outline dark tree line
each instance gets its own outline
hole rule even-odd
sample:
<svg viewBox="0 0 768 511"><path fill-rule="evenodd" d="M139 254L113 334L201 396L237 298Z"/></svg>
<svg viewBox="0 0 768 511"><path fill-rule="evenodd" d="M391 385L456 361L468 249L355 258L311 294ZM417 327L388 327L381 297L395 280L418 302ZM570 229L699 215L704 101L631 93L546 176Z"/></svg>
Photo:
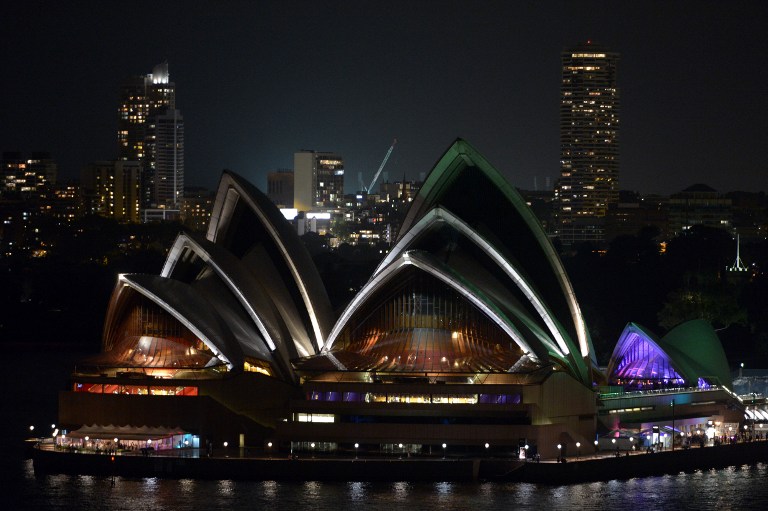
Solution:
<svg viewBox="0 0 768 511"><path fill-rule="evenodd" d="M681 322L699 318L708 320L718 332L729 359L758 358L764 363L768 362L768 276L764 272L768 265L768 244L764 241L742 242L741 251L742 259L752 271L740 273L729 272L726 268L734 263L736 252L736 240L724 230L700 226L696 226L662 246L656 240L658 231L650 226L634 236L623 236L615 239L602 257L589 246L582 246L577 253L563 259L586 318L600 363L607 363L616 341L627 322L639 323L661 336Z"/></svg>
<svg viewBox="0 0 768 511"><path fill-rule="evenodd" d="M60 225L42 218L35 226L47 252L46 257L32 257L28 254L20 253L0 261L0 343L32 346L42 343L63 343L80 345L84 348L97 350L100 346L104 319L109 298L119 273L160 273L167 251L181 226L177 224L126 225L95 216L85 218L69 225Z"/></svg>

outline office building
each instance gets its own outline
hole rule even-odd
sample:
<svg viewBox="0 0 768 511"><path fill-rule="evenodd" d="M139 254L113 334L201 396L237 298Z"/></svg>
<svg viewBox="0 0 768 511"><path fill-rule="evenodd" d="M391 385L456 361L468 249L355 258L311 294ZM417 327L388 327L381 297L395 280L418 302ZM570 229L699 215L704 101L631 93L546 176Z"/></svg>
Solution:
<svg viewBox="0 0 768 511"><path fill-rule="evenodd" d="M561 114L561 174L556 187L556 212L557 218L556 233L565 246L583 242L591 242L601 246L605 241L604 223L609 206L618 202L619 160L619 90L617 86L617 67L620 55L590 43L566 50L562 54Z"/></svg>
<svg viewBox="0 0 768 511"><path fill-rule="evenodd" d="M302 150L294 154L294 207L300 211L310 211L320 209L334 209L343 201L344 193L344 162L342 157L336 153L307 150Z"/></svg>
<svg viewBox="0 0 768 511"><path fill-rule="evenodd" d="M729 230L732 226L732 199L722 195L706 184L698 183L670 196L667 207L669 222L669 236L676 236L696 225L701 225Z"/></svg>
<svg viewBox="0 0 768 511"><path fill-rule="evenodd" d="M197 187L189 187L185 189L185 197L181 203L180 214L180 218L185 227L190 230L196 232L205 232L209 223L213 204L215 197L215 193L205 188Z"/></svg>
<svg viewBox="0 0 768 511"><path fill-rule="evenodd" d="M140 222L139 212L141 167L140 162L117 160L96 162L86 166L81 173L81 186L86 214L94 214L124 222Z"/></svg>
<svg viewBox="0 0 768 511"><path fill-rule="evenodd" d="M45 152L33 152L27 158L21 152L2 152L2 174L0 174L0 192L6 195L27 198L37 198L48 193L56 182L58 168L57 164L50 154Z"/></svg>
<svg viewBox="0 0 768 511"><path fill-rule="evenodd" d="M267 195L278 208L293 208L294 200L294 174L293 170L287 169L280 169L268 173L267 178Z"/></svg>

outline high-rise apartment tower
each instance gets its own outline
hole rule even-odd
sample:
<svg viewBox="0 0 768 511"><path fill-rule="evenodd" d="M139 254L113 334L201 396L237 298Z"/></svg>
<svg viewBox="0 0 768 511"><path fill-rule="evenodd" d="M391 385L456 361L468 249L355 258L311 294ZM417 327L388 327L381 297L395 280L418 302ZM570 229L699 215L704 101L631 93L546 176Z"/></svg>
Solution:
<svg viewBox="0 0 768 511"><path fill-rule="evenodd" d="M142 165L141 202L142 208L175 207L181 199L184 183L183 146L183 118L175 106L175 84L169 80L168 62L156 65L151 74L131 77L124 82L120 90L120 102L118 110L118 160L139 161Z"/></svg>
<svg viewBox="0 0 768 511"><path fill-rule="evenodd" d="M173 209L178 209L184 196L184 127L183 118L178 110L169 108L150 118L147 124L146 148L148 157L146 163L149 167L151 179L151 204L158 208Z"/></svg>
<svg viewBox="0 0 768 511"><path fill-rule="evenodd" d="M618 202L619 157L619 90L617 86L617 68L619 54L589 43L565 50L562 54L561 115L560 133L561 163L561 175L556 187L556 231L565 246L583 242L592 242L599 246L605 242L604 220L609 206Z"/></svg>

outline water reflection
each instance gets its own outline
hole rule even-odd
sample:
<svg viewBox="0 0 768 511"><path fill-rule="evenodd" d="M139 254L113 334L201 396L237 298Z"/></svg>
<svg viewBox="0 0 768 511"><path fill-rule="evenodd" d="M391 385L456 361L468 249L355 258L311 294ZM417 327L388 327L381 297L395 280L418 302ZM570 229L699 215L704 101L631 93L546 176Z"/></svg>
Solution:
<svg viewBox="0 0 768 511"><path fill-rule="evenodd" d="M19 464L17 476L4 500L4 509L49 509L95 511L127 510L134 511L220 509L231 511L262 509L327 509L337 511L357 511L364 502L367 511L391 511L404 505L416 509L431 511L478 509L485 511L516 509L576 509L583 511L598 509L640 509L647 511L690 508L723 509L740 509L761 508L768 497L768 466L763 464L656 477L565 486L506 483L370 483L284 482L210 481L118 478L114 488L107 477L52 475L36 477L27 462Z"/></svg>
<svg viewBox="0 0 768 511"><path fill-rule="evenodd" d="M183 479L179 480L179 489L184 493L193 493L196 485L196 481L192 479Z"/></svg>
<svg viewBox="0 0 768 511"><path fill-rule="evenodd" d="M393 484L393 494L396 501L405 501L408 497L409 489L410 485L406 482L398 482Z"/></svg>
<svg viewBox="0 0 768 511"><path fill-rule="evenodd" d="M348 483L348 492L350 500L354 502L366 501L367 492L366 487L367 483L357 482Z"/></svg>
<svg viewBox="0 0 768 511"><path fill-rule="evenodd" d="M311 501L319 500L322 496L322 484L316 481L310 481L303 484L303 495Z"/></svg>
<svg viewBox="0 0 768 511"><path fill-rule="evenodd" d="M229 480L222 480L218 482L218 494L221 496L231 496L234 492L234 486L233 481Z"/></svg>
<svg viewBox="0 0 768 511"><path fill-rule="evenodd" d="M271 500L276 499L278 495L278 483L275 481L266 481L261 484L263 490L263 494L266 499Z"/></svg>

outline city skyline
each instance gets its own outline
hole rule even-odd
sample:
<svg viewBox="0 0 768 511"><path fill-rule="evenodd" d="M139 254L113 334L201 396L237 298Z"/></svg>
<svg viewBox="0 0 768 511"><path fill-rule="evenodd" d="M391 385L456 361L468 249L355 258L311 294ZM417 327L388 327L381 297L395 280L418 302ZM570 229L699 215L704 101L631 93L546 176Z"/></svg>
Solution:
<svg viewBox="0 0 768 511"><path fill-rule="evenodd" d="M137 12L150 11L148 2L109 6L95 11L85 1L62 5L33 1L11 7L9 29L3 34L3 55L10 77L2 84L0 148L5 151L50 151L59 164L61 178L76 177L84 164L117 157L114 143L116 94L122 81L167 60L186 122L185 182L211 188L225 167L240 173L265 190L269 171L290 167L294 153L303 149L335 152L345 157L347 193L373 176L394 137L399 140L385 171L390 179L417 179L434 164L434 154L458 136L475 144L514 186L529 189L551 189L559 173L559 121L560 53L567 47L591 40L623 55L618 80L622 93L621 189L670 195L695 183L706 183L719 191L768 189L761 149L762 135L768 128L768 97L764 92L766 70L760 65L767 9L757 2L729 4L683 2L616 5L605 2L548 2L526 5L497 2L403 3L218 2L166 3L152 6L152 21L125 45Z"/></svg>

